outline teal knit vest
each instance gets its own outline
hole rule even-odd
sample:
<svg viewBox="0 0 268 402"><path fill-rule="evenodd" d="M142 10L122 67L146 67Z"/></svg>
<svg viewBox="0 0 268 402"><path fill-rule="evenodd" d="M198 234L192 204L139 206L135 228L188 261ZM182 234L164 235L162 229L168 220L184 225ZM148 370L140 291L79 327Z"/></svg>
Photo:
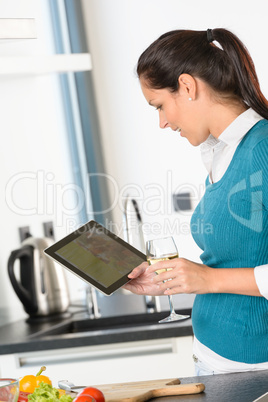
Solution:
<svg viewBox="0 0 268 402"><path fill-rule="evenodd" d="M248 132L239 145L227 170L221 180L211 185L207 177L205 193L193 214L191 221L191 229L192 235L197 244L203 251L200 257L204 264L216 269L225 268L254 267L268 263L268 120L261 120ZM192 313L193 329L197 339L216 353L230 360L247 363L253 363L268 362L268 300L263 297L248 296L233 294L203 294L196 296Z"/></svg>

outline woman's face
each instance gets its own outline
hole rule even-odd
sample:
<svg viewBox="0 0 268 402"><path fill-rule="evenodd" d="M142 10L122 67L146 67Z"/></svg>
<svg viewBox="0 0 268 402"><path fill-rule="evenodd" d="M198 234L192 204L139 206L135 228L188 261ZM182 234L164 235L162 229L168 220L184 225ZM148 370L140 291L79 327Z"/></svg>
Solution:
<svg viewBox="0 0 268 402"><path fill-rule="evenodd" d="M204 114L200 108L200 103L195 100L189 100L190 94L182 88L179 88L175 93L171 92L167 89L155 89L149 88L145 81L141 79L140 82L142 91L148 103L158 111L159 115L159 124L160 128L170 128L174 131L178 131L182 137L185 137L191 144L195 146L199 145L206 140L209 135L209 131L206 125Z"/></svg>

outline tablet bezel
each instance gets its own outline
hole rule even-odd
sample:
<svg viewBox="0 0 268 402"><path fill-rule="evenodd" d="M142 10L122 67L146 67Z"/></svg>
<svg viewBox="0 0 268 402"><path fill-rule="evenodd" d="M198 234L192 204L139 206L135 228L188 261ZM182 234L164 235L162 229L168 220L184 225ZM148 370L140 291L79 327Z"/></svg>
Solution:
<svg viewBox="0 0 268 402"><path fill-rule="evenodd" d="M117 242L139 257L144 261L146 261L146 255L113 233L97 222L93 220L91 220L77 229L73 232L68 235L47 248L44 251L45 254L57 262L84 281L91 285L104 294L108 296L112 295L113 293L125 284L130 281L128 275L134 267L126 274L124 275L118 280L108 287L104 287L104 286L97 282L91 277L78 268L68 261L67 261L59 255L55 253L63 247L67 245L77 238L93 228L99 230L103 233Z"/></svg>

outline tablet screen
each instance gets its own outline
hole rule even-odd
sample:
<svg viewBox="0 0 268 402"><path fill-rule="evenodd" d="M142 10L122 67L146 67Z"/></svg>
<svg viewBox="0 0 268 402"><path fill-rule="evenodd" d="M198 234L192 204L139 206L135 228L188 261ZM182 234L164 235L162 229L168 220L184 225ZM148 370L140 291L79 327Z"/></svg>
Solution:
<svg viewBox="0 0 268 402"><path fill-rule="evenodd" d="M106 229L101 225L94 221L90 221L63 239L46 249L44 252L80 277L107 295L109 295L129 281L128 276L132 269L139 265L146 260L146 256L142 253Z"/></svg>

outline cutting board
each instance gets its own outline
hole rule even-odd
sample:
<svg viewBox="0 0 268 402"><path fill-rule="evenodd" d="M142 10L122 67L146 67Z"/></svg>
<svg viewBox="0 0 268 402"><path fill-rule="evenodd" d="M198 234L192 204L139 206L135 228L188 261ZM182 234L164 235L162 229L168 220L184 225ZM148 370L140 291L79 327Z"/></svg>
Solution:
<svg viewBox="0 0 268 402"><path fill-rule="evenodd" d="M93 386L103 391L105 398L105 402L141 402L148 401L152 398L176 395L195 394L203 392L205 388L204 384L200 383L185 384L181 384L179 379L165 379L161 380L156 380L139 382L135 382L112 384L99 385Z"/></svg>

